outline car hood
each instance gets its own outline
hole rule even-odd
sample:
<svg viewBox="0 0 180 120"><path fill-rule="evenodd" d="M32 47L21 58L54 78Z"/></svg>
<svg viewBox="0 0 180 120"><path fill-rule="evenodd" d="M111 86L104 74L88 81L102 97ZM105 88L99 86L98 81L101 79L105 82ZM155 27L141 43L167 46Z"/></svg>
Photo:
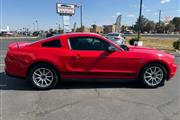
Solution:
<svg viewBox="0 0 180 120"><path fill-rule="evenodd" d="M159 57L163 56L173 59L175 58L174 55L171 54L167 52L153 48L144 47L136 46L129 46L128 45L129 49L130 52L141 53L151 54L152 56L152 54L155 55L159 56Z"/></svg>
<svg viewBox="0 0 180 120"><path fill-rule="evenodd" d="M153 50L155 52L157 52L160 53L158 52L163 53L161 52L165 53L166 52L153 48L146 47L134 46L128 46L130 51L137 52L151 52L152 54Z"/></svg>

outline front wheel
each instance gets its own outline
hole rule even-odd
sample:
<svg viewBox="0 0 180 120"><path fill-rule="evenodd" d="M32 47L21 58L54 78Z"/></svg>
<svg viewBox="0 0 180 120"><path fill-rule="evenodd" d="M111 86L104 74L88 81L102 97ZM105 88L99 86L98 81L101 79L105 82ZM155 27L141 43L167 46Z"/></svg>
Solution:
<svg viewBox="0 0 180 120"><path fill-rule="evenodd" d="M41 65L38 65L32 68L29 75L29 79L30 79L32 83L35 88L43 90L52 88L56 84L58 80L58 76L56 71L51 66L43 64L39 64Z"/></svg>
<svg viewBox="0 0 180 120"><path fill-rule="evenodd" d="M154 64L150 64L145 67L142 71L140 76L140 80L143 85L143 86L147 87L154 88L158 87L164 84L165 80L167 77L167 72L166 68L162 65L157 63L152 63Z"/></svg>

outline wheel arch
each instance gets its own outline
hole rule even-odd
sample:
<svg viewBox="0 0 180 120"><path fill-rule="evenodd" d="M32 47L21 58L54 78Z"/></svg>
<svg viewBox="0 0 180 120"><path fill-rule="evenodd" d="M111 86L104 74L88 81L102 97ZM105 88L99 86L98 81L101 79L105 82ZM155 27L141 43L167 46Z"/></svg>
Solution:
<svg viewBox="0 0 180 120"><path fill-rule="evenodd" d="M44 64L52 67L57 73L59 78L61 78L60 71L55 65L49 62L45 61L37 61L33 63L28 67L26 74L26 76L27 78L29 74L31 69L37 65Z"/></svg>
<svg viewBox="0 0 180 120"><path fill-rule="evenodd" d="M140 76L142 72L145 67L151 64L155 64L153 63L158 64L159 64L163 66L164 66L167 71L167 78L165 79L169 79L169 73L170 71L168 66L165 62L161 61L152 61L147 63L140 69L140 70L138 74L137 79L141 77Z"/></svg>

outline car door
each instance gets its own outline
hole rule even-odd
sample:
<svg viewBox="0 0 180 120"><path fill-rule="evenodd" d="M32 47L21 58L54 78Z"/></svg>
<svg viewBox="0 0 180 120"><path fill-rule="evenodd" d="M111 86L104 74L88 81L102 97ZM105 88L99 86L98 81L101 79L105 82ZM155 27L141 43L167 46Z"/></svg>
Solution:
<svg viewBox="0 0 180 120"><path fill-rule="evenodd" d="M106 50L110 47L114 47L109 43L101 39L92 37L72 37L74 38L69 38L70 52L68 57L69 57L66 64L69 72L69 75L84 77L89 77L89 78L93 77L94 78L103 77L110 78L123 77L124 73L124 62L122 58L121 60L121 55L123 59L124 57L124 52L117 50L112 52Z"/></svg>

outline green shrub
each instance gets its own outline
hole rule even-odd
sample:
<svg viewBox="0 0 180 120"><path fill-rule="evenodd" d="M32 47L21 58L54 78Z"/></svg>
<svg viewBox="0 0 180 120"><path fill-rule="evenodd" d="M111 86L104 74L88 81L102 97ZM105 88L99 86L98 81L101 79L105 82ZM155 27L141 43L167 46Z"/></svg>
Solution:
<svg viewBox="0 0 180 120"><path fill-rule="evenodd" d="M129 40L129 44L132 45L134 45L134 42L138 41L138 38L133 38Z"/></svg>
<svg viewBox="0 0 180 120"><path fill-rule="evenodd" d="M176 41L173 43L173 45L174 49L179 50L180 50L180 39Z"/></svg>

